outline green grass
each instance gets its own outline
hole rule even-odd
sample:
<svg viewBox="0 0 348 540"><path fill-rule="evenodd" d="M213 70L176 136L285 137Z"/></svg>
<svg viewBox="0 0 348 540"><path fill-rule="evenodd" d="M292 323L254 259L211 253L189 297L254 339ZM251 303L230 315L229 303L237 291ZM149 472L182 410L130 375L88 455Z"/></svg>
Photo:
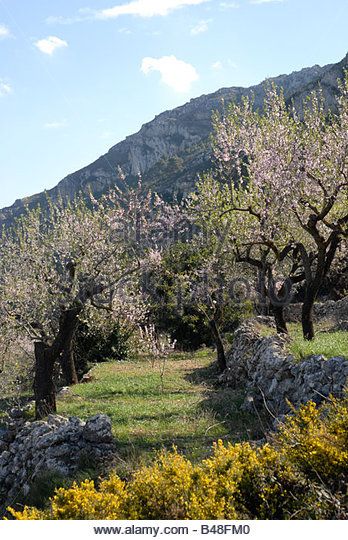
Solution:
<svg viewBox="0 0 348 540"><path fill-rule="evenodd" d="M289 323L288 326L290 341L287 347L288 352L294 356L295 360L299 361L311 355L317 355L321 354L328 358L335 356L342 356L348 358L348 333L344 331L336 331L330 330L330 325L325 321L315 324L316 335L314 339L310 341L304 339L303 336L301 324L297 323ZM256 328L258 333L264 337L275 335L275 329L259 323Z"/></svg>
<svg viewBox="0 0 348 540"><path fill-rule="evenodd" d="M289 350L291 354L293 354L296 360L300 360L310 355L316 355L321 354L328 358L335 356L342 356L348 358L348 333L344 331L326 331L319 327L313 340L309 341L303 338L301 325L293 323L289 325L289 332L291 337L291 341L289 345Z"/></svg>
<svg viewBox="0 0 348 540"><path fill-rule="evenodd" d="M209 454L212 442L220 438L233 441L255 439L263 436L259 420L253 415L239 410L243 400L243 394L229 388L222 388L216 385L217 373L211 351L205 350L194 354L174 354L167 359L162 378L161 373L163 366L161 361L140 360L135 362L106 363L98 365L93 371L94 380L90 383L77 385L71 389L71 393L58 400L58 414L85 418L100 412L108 414L111 419L120 457L120 464L124 463L126 467L137 465L142 461L153 458L153 449L170 448L174 444L192 459L199 459Z"/></svg>

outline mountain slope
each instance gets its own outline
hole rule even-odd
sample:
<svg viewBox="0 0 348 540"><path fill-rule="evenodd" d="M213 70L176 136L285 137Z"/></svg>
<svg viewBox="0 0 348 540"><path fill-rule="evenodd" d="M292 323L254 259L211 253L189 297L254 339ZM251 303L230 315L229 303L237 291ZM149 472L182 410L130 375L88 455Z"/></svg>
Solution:
<svg viewBox="0 0 348 540"><path fill-rule="evenodd" d="M185 194L193 187L197 174L210 167L209 137L211 132L211 116L213 111L234 100L239 102L243 96L254 95L256 107L262 107L265 91L265 81L250 88L233 87L220 89L216 92L193 99L184 105L158 115L150 122L143 125L139 132L128 137L114 146L105 154L89 165L67 176L55 187L47 192L54 202L60 195L63 199L70 199L80 192L92 191L97 196L105 192L118 181L117 166L121 167L131 185L139 171L142 175L144 183L151 186L164 195L171 195L174 191ZM329 109L333 109L338 91L337 79L341 79L348 66L348 53L342 61L322 67L317 65L288 75L283 75L270 79L283 88L287 103L293 100L297 109L301 112L303 100L309 92L321 86ZM8 223L23 212L25 205L33 207L39 204L46 206L46 197L44 192L21 200L17 200L11 207L0 210L0 223Z"/></svg>

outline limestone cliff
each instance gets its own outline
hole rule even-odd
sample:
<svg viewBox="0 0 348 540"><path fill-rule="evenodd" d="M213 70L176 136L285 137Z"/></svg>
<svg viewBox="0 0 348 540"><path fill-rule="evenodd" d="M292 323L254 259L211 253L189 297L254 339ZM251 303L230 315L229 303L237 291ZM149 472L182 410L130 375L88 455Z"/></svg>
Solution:
<svg viewBox="0 0 348 540"><path fill-rule="evenodd" d="M117 181L117 166L121 167L127 176L128 182L133 183L138 172L142 174L144 183L151 186L162 194L170 196L174 191L185 194L193 187L197 174L209 168L210 164L209 138L211 131L211 112L234 100L238 102L244 96L254 95L256 108L262 106L265 89L265 81L257 85L249 88L234 87L221 89L212 94L200 96L181 106L156 116L151 122L144 124L138 133L131 135L111 148L108 152L86 167L65 177L57 186L48 192L51 199L56 200L59 195L64 199L70 199L80 192L90 190L97 196L105 192ZM321 86L326 100L327 107L333 109L335 102L335 96L338 91L337 79L342 78L344 70L348 68L348 54L341 62L321 67L317 65L288 75L281 75L272 79L277 85L283 87L287 103L292 101L301 113L303 99L311 91ZM45 205L46 197L41 193L22 200L17 200L11 207L0 210L0 224L11 221L22 212L25 205L33 207L39 204Z"/></svg>

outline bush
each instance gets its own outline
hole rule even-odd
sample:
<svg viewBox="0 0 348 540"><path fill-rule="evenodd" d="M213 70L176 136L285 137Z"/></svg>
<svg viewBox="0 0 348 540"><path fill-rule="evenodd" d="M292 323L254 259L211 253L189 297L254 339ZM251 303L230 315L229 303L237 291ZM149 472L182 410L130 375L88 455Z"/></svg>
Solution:
<svg viewBox="0 0 348 540"><path fill-rule="evenodd" d="M175 450L160 453L152 465L140 468L129 482L125 483L114 475L97 486L91 481L86 481L69 489L59 488L51 500L49 509L43 512L26 507L21 512L10 509L11 514L17 519L292 519L334 519L347 517L347 511L344 507L342 491L347 480L348 470L347 435L348 408L346 399L341 401L335 400L319 409L313 402L305 405L285 421L271 443L255 448L248 443L224 445L220 440L214 446L212 456L198 464L193 464Z"/></svg>
<svg viewBox="0 0 348 540"><path fill-rule="evenodd" d="M252 315L253 309L252 303L245 301L243 291L233 290L229 287L231 260L226 270L226 262L216 275L216 268L212 271L212 276L207 277L211 272L207 270L212 264L212 255L219 246L208 243L205 247L200 243L194 242L178 241L162 254L161 265L143 276L142 287L147 296L150 316L150 323L154 325L157 331L170 336L170 340L176 343L176 348L185 351L191 351L196 350L203 346L212 346L215 342L210 326L210 322L214 312L220 331L223 336L234 331L244 317ZM220 286L225 280L225 287Z"/></svg>
<svg viewBox="0 0 348 540"><path fill-rule="evenodd" d="M117 321L111 321L103 326L90 326L85 323L81 322L76 332L74 340L74 351L76 368L79 376L87 371L89 363L96 362L102 362L108 360L122 361L127 360L129 353L129 345L130 333Z"/></svg>
<svg viewBox="0 0 348 540"><path fill-rule="evenodd" d="M319 408L311 401L303 406L292 416L288 417L285 423L280 429L274 441L276 447L292 462L310 479L316 482L320 481L321 485L332 491L342 490L346 488L348 468L348 398L341 400L333 399Z"/></svg>

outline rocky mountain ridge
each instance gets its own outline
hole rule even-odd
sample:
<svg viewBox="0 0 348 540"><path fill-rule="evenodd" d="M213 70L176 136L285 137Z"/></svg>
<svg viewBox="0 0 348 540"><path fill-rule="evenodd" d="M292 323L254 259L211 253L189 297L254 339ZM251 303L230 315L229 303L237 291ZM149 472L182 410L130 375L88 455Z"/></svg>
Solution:
<svg viewBox="0 0 348 540"><path fill-rule="evenodd" d="M60 197L64 200L71 199L81 192L91 191L97 197L119 182L117 168L121 167L131 185L134 182L138 173L142 174L144 184L169 197L174 192L185 195L192 189L198 174L211 166L210 155L210 135L212 130L211 117L214 110L221 110L223 106L232 101L240 101L242 97L254 95L255 107L262 107L267 80L248 88L237 87L223 88L213 93L192 99L187 103L172 110L161 113L151 121L143 125L137 133L129 136L114 146L105 154L89 165L67 176L55 187L46 193L54 201ZM335 109L335 97L338 92L338 79L342 79L345 69L348 69L348 54L340 62L322 67L316 65L288 75L282 75L269 79L284 89L284 94L288 103L293 102L298 111L301 112L303 100L311 91L321 86L328 109ZM17 201L10 207L0 210L0 224L8 223L21 214L26 206L47 205L45 193L40 193Z"/></svg>

